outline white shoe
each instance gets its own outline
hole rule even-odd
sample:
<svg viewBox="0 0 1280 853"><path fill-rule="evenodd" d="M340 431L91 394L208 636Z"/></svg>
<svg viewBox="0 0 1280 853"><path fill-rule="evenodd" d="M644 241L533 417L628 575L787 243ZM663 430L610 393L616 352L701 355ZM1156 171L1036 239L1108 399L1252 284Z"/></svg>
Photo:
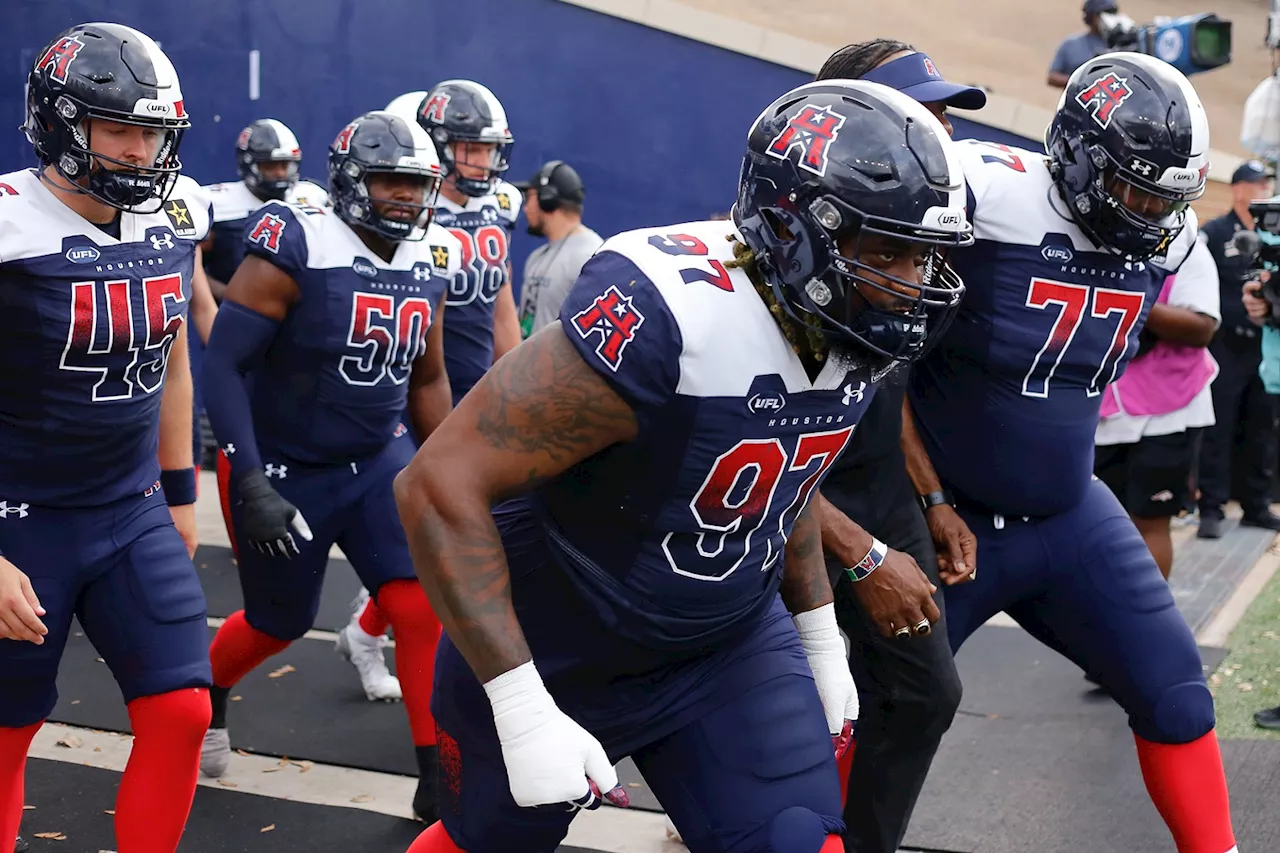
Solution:
<svg viewBox="0 0 1280 853"><path fill-rule="evenodd" d="M207 730L204 736L201 752L200 771L209 778L220 778L227 770L231 753L228 730L224 728L212 728Z"/></svg>
<svg viewBox="0 0 1280 853"><path fill-rule="evenodd" d="M678 831L670 818L664 816L665 822L665 828L667 840L679 843L684 843Z"/></svg>
<svg viewBox="0 0 1280 853"><path fill-rule="evenodd" d="M351 622L340 631L336 643L336 650L355 667L359 675L363 689L369 701L398 701L402 699L402 690L399 680L390 674L385 661L384 647L386 642L385 637L371 637L358 625L358 610Z"/></svg>

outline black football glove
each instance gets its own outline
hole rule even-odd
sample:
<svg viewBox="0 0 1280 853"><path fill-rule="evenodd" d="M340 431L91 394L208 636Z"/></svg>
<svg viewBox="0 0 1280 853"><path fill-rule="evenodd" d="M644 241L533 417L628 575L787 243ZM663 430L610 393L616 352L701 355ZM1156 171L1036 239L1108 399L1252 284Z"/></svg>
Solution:
<svg viewBox="0 0 1280 853"><path fill-rule="evenodd" d="M308 524L296 507L279 495L262 471L254 470L239 479L238 488L242 503L240 531L254 549L265 555L288 559L301 554L290 528L306 541L311 541L313 536Z"/></svg>

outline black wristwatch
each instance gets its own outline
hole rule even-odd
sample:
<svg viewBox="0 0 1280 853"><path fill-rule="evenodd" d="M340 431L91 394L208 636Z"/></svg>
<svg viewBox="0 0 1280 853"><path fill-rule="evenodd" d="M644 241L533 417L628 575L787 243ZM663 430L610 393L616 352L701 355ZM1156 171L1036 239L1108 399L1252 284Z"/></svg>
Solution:
<svg viewBox="0 0 1280 853"><path fill-rule="evenodd" d="M944 490L938 490L924 495L920 495L919 499L922 511L926 512L932 508L942 505L952 505L953 502L949 494Z"/></svg>

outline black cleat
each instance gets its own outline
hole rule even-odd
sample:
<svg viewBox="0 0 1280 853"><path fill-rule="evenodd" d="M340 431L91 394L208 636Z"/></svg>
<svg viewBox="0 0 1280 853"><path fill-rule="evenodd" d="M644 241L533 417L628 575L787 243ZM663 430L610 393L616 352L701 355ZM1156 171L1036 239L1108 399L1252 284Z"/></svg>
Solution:
<svg viewBox="0 0 1280 853"><path fill-rule="evenodd" d="M15 853L28 853L30 846L28 842L19 835L16 839L15 849L14 849Z"/></svg>
<svg viewBox="0 0 1280 853"><path fill-rule="evenodd" d="M419 746L415 748L419 772L419 782L413 801L413 812L416 819L430 825L439 820L437 796L439 773L438 748L434 746Z"/></svg>
<svg viewBox="0 0 1280 853"><path fill-rule="evenodd" d="M1256 725L1261 728L1276 730L1280 730L1280 707L1276 707L1256 712L1253 716Z"/></svg>
<svg viewBox="0 0 1280 853"><path fill-rule="evenodd" d="M1280 530L1280 517L1269 510L1262 511L1262 512L1243 516L1239 524L1243 527L1251 527L1272 530Z"/></svg>
<svg viewBox="0 0 1280 853"><path fill-rule="evenodd" d="M1196 536L1200 539L1219 539L1222 535L1222 531L1223 519L1215 516L1205 516L1202 514L1199 524Z"/></svg>

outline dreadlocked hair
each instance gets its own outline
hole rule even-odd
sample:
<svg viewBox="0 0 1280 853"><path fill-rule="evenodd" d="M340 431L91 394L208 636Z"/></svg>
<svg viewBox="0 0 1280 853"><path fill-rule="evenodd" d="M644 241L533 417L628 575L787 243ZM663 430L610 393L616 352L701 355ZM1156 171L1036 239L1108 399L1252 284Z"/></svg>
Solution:
<svg viewBox="0 0 1280 853"><path fill-rule="evenodd" d="M828 344L815 318L807 318L804 324L799 323L782 306L761 272L753 251L734 236L728 234L727 238L733 245L734 260L725 263L724 267L742 269L778 324L786 339L798 356L803 357L807 354L817 362L822 362L825 358Z"/></svg>
<svg viewBox="0 0 1280 853"><path fill-rule="evenodd" d="M898 53L916 51L911 45L899 41L881 38L859 43L851 44L839 49L829 57L816 75L815 80L840 79L859 79L882 64L890 57Z"/></svg>

